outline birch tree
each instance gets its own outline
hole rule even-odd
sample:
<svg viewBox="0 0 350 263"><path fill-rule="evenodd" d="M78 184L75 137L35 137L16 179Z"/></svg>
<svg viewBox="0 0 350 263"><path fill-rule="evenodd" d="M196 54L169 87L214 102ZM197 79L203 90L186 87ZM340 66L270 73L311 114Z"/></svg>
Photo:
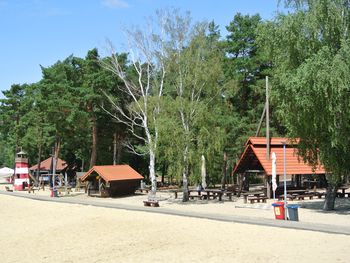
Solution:
<svg viewBox="0 0 350 263"><path fill-rule="evenodd" d="M120 89L131 99L131 104L126 108L121 107L111 96L107 95L114 108L115 112L111 114L114 119L121 123L125 124L128 129L133 136L144 144L145 148L141 149L128 142L125 146L134 154L141 155L147 154L149 157L149 174L151 182L151 193L154 197L156 193L156 155L159 137L158 122L159 115L161 111L161 100L163 95L165 78L168 73L164 62L167 55L167 46L173 37L172 32L168 30L170 22L176 24L180 22L167 16L170 12L162 11L158 11L156 21L150 19L145 28L137 28L125 31L129 42L129 63L126 67L110 43L111 58L108 63L104 62L103 66L114 73L117 77L121 79L124 85Z"/></svg>
<svg viewBox="0 0 350 263"><path fill-rule="evenodd" d="M287 128L290 137L300 138L299 153L305 161L315 166L321 161L328 173L327 178L328 182L327 193L324 205L324 210L334 210L337 189L342 183L343 177L350 172L349 138L348 133L350 126L349 98L350 84L349 72L350 68L350 40L349 36L350 22L350 3L346 0L290 0L285 1L295 12L277 17L276 21L268 23L260 29L262 46L266 47L271 56L274 67L274 99L277 103L277 111L280 119Z"/></svg>
<svg viewBox="0 0 350 263"><path fill-rule="evenodd" d="M220 56L216 51L210 47L206 34L207 30L207 23L200 23L191 27L189 16L176 18L180 23L171 25L169 29L176 37L171 45L172 52L169 58L169 68L172 73L172 77L167 79L170 94L174 97L174 103L173 110L178 120L182 135L179 147L181 147L182 157L182 165L183 201L188 201L189 169L190 171L191 156L195 148L201 145L208 145L208 136L203 136L204 130L210 126L206 121L210 117L206 118L209 107L215 108L215 99L220 98L221 92L218 84L221 76L221 69ZM213 141L220 139L220 128L215 127L209 132L216 137L209 145L219 145Z"/></svg>

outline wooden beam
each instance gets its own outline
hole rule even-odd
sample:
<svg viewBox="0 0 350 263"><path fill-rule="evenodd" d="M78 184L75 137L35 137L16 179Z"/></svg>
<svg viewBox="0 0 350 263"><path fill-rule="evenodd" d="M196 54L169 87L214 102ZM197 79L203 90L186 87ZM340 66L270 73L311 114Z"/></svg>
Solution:
<svg viewBox="0 0 350 263"><path fill-rule="evenodd" d="M245 170L245 173L265 173L265 171L263 170Z"/></svg>

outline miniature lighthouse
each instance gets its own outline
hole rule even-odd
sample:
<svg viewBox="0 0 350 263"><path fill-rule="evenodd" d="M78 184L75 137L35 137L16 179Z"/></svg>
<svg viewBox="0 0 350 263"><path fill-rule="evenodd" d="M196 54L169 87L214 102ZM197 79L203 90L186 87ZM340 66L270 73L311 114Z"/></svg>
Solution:
<svg viewBox="0 0 350 263"><path fill-rule="evenodd" d="M14 186L14 190L19 190L17 191L25 190L25 187L29 187L29 182L30 184L29 177L28 160L26 157L26 153L22 151L21 151L16 155L15 162L15 171Z"/></svg>

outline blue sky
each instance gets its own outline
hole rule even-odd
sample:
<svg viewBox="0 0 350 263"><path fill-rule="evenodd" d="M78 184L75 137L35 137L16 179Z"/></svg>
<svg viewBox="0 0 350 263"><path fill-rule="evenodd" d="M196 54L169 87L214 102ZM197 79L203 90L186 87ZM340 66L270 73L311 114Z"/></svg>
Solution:
<svg viewBox="0 0 350 263"><path fill-rule="evenodd" d="M190 11L194 21L213 20L221 27L221 33L225 34L225 27L233 18L235 13L252 14L258 13L265 19L272 18L278 9L277 0L0 0L0 90L8 90L13 83L32 83L41 80L41 71L39 65L50 66L58 60L61 60L72 54L76 56L84 57L89 49L96 47L103 53L106 43L106 39L110 39L114 44L118 52L125 51L126 41L122 29L134 25L141 25L147 17L154 16L157 9L172 7L179 8L184 11Z"/></svg>

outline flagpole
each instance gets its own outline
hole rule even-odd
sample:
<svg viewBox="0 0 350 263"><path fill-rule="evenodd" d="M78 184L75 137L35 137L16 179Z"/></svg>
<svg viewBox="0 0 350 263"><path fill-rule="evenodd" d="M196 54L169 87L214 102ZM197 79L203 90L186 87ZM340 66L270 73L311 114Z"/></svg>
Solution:
<svg viewBox="0 0 350 263"><path fill-rule="evenodd" d="M286 207L287 209L287 197L286 180L286 141L283 141L282 143L283 147L284 163L284 212L285 210L284 215L284 219L287 220Z"/></svg>

